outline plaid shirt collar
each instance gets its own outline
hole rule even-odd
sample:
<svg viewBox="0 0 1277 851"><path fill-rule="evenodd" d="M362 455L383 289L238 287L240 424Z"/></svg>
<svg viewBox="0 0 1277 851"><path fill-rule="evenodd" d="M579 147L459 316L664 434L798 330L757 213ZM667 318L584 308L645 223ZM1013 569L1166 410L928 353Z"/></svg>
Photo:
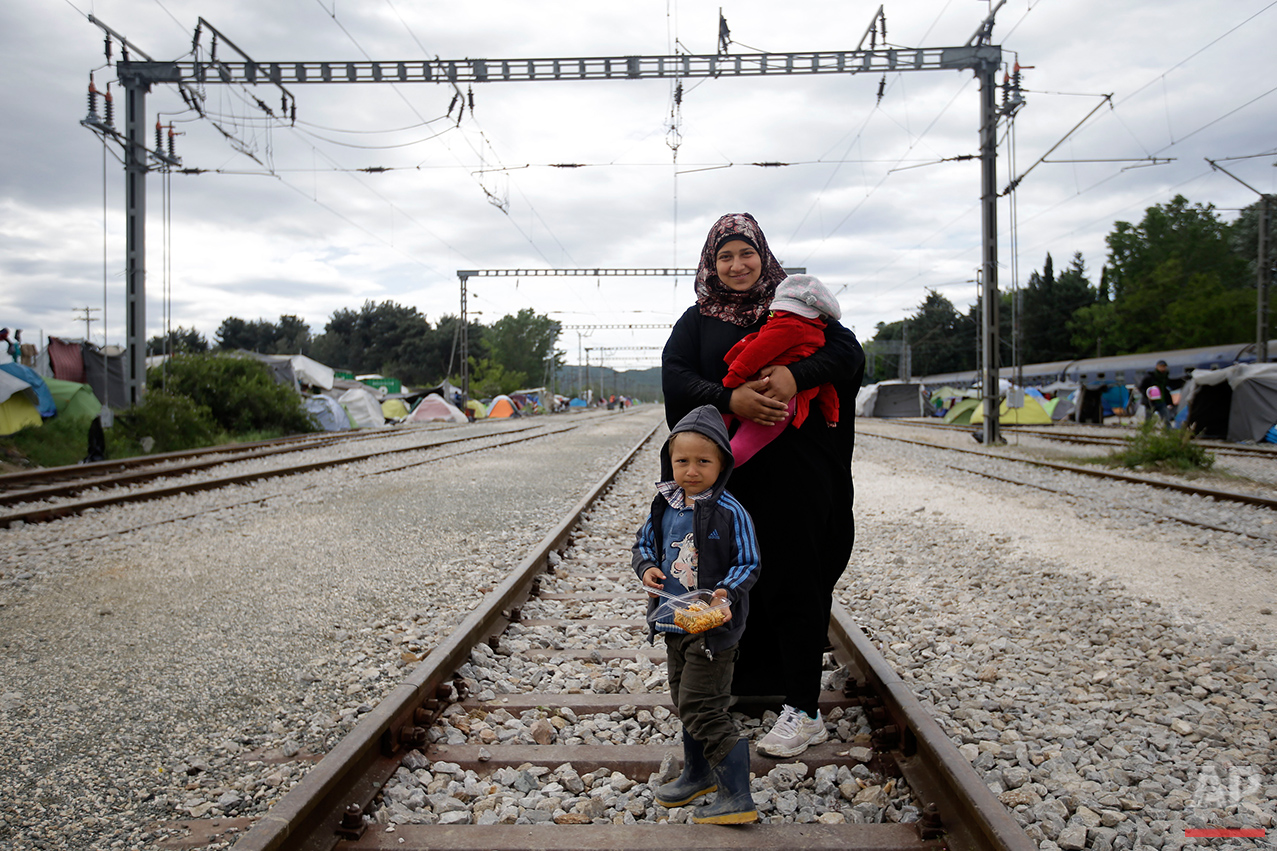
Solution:
<svg viewBox="0 0 1277 851"><path fill-rule="evenodd" d="M690 506L683 489L673 481L657 482L657 488L660 494L665 497L670 506L676 510L684 510ZM692 502L708 497L714 488L710 487L691 498Z"/></svg>

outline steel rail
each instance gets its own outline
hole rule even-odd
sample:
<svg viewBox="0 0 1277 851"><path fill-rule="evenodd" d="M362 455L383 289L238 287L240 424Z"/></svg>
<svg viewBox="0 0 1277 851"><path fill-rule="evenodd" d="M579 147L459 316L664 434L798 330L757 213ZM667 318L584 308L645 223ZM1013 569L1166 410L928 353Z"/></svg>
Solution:
<svg viewBox="0 0 1277 851"><path fill-rule="evenodd" d="M1084 435L1063 431L1055 432L1022 426L1002 425L1003 433L1030 436L1052 441L1097 445L1119 446L1128 442L1128 437L1121 435ZM1196 444L1218 454L1242 457L1254 457L1277 459L1277 446L1270 450L1256 447L1231 444L1224 441L1194 438ZM920 428L926 428L970 433L971 429L967 426L950 423L921 422L909 419L893 418L892 424Z"/></svg>
<svg viewBox="0 0 1277 851"><path fill-rule="evenodd" d="M835 602L830 619L830 635L851 654L853 664L865 678L864 689L872 692L895 723L880 730L874 746L887 745L886 738L892 738L901 755L896 761L911 787L920 791L925 799L935 802L946 834L946 844L953 849L1000 849L1004 851L1032 851L1037 847L974 770L896 672L892 669L866 636L854 623L845 608Z"/></svg>
<svg viewBox="0 0 1277 851"><path fill-rule="evenodd" d="M523 606L530 597L577 601L599 599L591 593L540 594L538 576L548 568L550 553L562 549L582 516L658 429L659 422L574 508L454 632L234 845L235 851L257 851L402 849L541 851L545 849L647 851L666 848L741 849L804 849L808 851L921 851L994 849L998 851L1031 851L1035 846L839 604L835 606L829 629L838 662L849 663L857 675L843 693L822 691L821 708L865 706L876 720L875 745L884 768L902 774L927 803L922 821L910 824L757 824L741 830L662 824L489 825L399 824L392 830L366 822L362 814L399 768L407 750L420 749L431 759L482 772L523 765L600 765L636 778L656 772L667 745L493 745L431 743L427 728L454 695L450 681L477 644L486 641L497 649L498 635L509 624L564 626L583 622L524 618ZM465 698L457 704L473 712L494 705L516 714L557 699L580 714L668 706L667 694L513 694L502 694L495 703ZM810 766L855 764L845 744L832 742L811 747L801 760ZM779 763L753 753L750 767L761 776ZM599 653L581 648L553 651L549 656L578 658ZM642 629L641 622L591 619L591 623ZM659 650L629 651L655 657Z"/></svg>
<svg viewBox="0 0 1277 851"><path fill-rule="evenodd" d="M376 707L233 847L239 851L270 851L274 849L325 849L334 846L344 815L360 813L399 765L397 754L402 744L419 742L424 730L417 725L428 717L456 669L468 659L473 646L504 628L508 612L526 599L534 577L545 570L550 552L561 549L585 512L664 423L659 421L621 460L597 482L557 526L552 529L503 583L487 595L483 603L443 642L433 650L407 678Z"/></svg>
<svg viewBox="0 0 1277 851"><path fill-rule="evenodd" d="M101 496L50 505L39 505L0 514L0 528L7 528L16 522L30 523L45 522L95 509L129 503L149 501L201 491L218 489L232 485L245 484L265 479L277 478L404 453L422 451L452 444L492 438L512 433L518 434L544 426L539 422L522 428L494 433L470 435L453 439L371 452L244 473L237 473L164 487ZM536 437L576 429L581 423L572 423L562 428L552 429L532 437ZM183 467L170 472L159 471L154 478L179 475L191 472L189 468ZM505 441L501 446L520 441ZM254 460L255 456L240 460Z"/></svg>
<svg viewBox="0 0 1277 851"><path fill-rule="evenodd" d="M1018 457L985 451L938 445L933 443L886 435L861 429L857 434L860 435L895 441L929 448L1030 465L1088 476L1148 486L1198 496L1209 497L1219 501L1253 505L1277 511L1277 499L1254 495L1194 486L1144 477L1089 468L1077 465L1057 463Z"/></svg>

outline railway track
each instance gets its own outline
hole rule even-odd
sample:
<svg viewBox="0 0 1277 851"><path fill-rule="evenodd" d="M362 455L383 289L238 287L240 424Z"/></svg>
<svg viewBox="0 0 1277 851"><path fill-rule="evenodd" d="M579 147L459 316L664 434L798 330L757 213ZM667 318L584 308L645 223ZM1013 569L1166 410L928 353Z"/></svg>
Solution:
<svg viewBox="0 0 1277 851"><path fill-rule="evenodd" d="M365 436L356 434L345 439L295 438L144 458L0 475L0 529L19 523L39 523L100 508L246 484L376 459L380 460L477 441L506 445L575 429L582 423L576 419L533 419L496 431L481 426L464 434L426 428L380 432ZM351 451L315 459L313 455L297 458L296 453L329 447L355 448ZM372 449L360 449L361 444L371 441ZM219 474L210 471L225 467Z"/></svg>
<svg viewBox="0 0 1277 851"><path fill-rule="evenodd" d="M1053 441L1099 446L1121 447L1127 443L1127 437L1119 435L1079 433L1076 425L1052 430L1022 426L1005 425L1001 427L1003 434L1017 435ZM1259 446L1246 446L1222 441L1197 438L1196 443L1216 455L1235 457L1277 459L1277 444L1270 449ZM893 424L917 428L957 431L971 433L971 427L940 422L934 422L905 419L892 419Z"/></svg>
<svg viewBox="0 0 1277 851"><path fill-rule="evenodd" d="M627 555L634 528L593 529L595 504L641 448L642 442L596 484L455 630L234 845L235 849L534 849L791 848L814 849L1032 849L1034 845L840 606L831 618L830 680L845 686L821 693L831 740L784 764L754 756L755 792L765 823L738 829L688 824L684 813L655 806L648 786L666 779L678 741L664 682L663 651L646 644L642 596L629 573ZM512 776L526 809L540 813L539 824L506 816L498 788ZM539 719L540 735L504 735L509 720ZM813 809L811 787L823 784L839 789ZM607 725L629 731L623 742L601 738ZM769 799L768 787L797 802L792 810ZM625 791L611 804L595 795L604 786ZM747 721L747 735L762 736L762 724Z"/></svg>

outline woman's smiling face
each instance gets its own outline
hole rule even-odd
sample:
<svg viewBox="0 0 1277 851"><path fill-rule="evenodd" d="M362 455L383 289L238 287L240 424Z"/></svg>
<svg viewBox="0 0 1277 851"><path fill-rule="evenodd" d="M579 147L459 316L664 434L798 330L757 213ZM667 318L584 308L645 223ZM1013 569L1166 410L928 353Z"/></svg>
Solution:
<svg viewBox="0 0 1277 851"><path fill-rule="evenodd" d="M741 239L732 239L722 245L716 253L716 270L719 280L730 289L736 292L744 292L752 288L761 276L762 261L759 252L747 242Z"/></svg>

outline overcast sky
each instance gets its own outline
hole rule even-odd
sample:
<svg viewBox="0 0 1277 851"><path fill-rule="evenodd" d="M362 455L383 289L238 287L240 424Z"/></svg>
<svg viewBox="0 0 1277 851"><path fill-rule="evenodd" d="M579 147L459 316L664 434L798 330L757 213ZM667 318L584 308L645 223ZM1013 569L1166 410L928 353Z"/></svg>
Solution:
<svg viewBox="0 0 1277 851"><path fill-rule="evenodd" d="M174 123L182 165L202 173L165 176L148 177L148 337L162 332L167 288L173 326L195 327L212 342L222 319L300 315L318 335L334 311L384 299L417 307L432 322L459 309L458 269L695 266L707 228L723 212L748 210L758 218L783 264L805 266L839 293L845 323L869 340L877 323L900 320L936 289L963 311L974 301L980 256L979 163L947 160L978 153L978 86L970 71L688 80L677 112L669 80L479 84L458 126L452 88L440 85L295 85L297 125L267 119L251 98L278 105L277 90L208 85L204 120L188 109L173 87L159 86L148 95L146 125ZM185 58L201 15L256 61L584 57L715 53L720 3L737 53L855 49L879 4L839 0L638 0L629 3L401 0L21 0L0 5L4 169L0 176L0 321L34 343L44 336L84 337L87 306L93 341L124 342L124 178L117 148L83 127L89 76L120 94L91 13L156 60ZM1010 198L999 201L1000 286L1023 285L1049 250L1059 269L1079 250L1096 281L1111 226L1179 193L1232 217L1257 196L1203 160L1263 154L1222 164L1259 191L1276 192L1274 121L1277 14L1273 0L1009 0L998 14L992 41L1024 66L1025 106L1014 122L1014 172L1026 171L1109 94L1114 97L1027 176L1015 194L1015 246ZM472 278L469 306L485 324L526 307L573 325L669 324L693 301L690 278ZM898 47L964 45L990 9L984 0L888 0L887 39ZM622 368L656 364L660 344L663 330L566 331L559 343L574 363L581 347L616 348L590 357ZM1003 127L997 187L1007 186L1013 157Z"/></svg>

